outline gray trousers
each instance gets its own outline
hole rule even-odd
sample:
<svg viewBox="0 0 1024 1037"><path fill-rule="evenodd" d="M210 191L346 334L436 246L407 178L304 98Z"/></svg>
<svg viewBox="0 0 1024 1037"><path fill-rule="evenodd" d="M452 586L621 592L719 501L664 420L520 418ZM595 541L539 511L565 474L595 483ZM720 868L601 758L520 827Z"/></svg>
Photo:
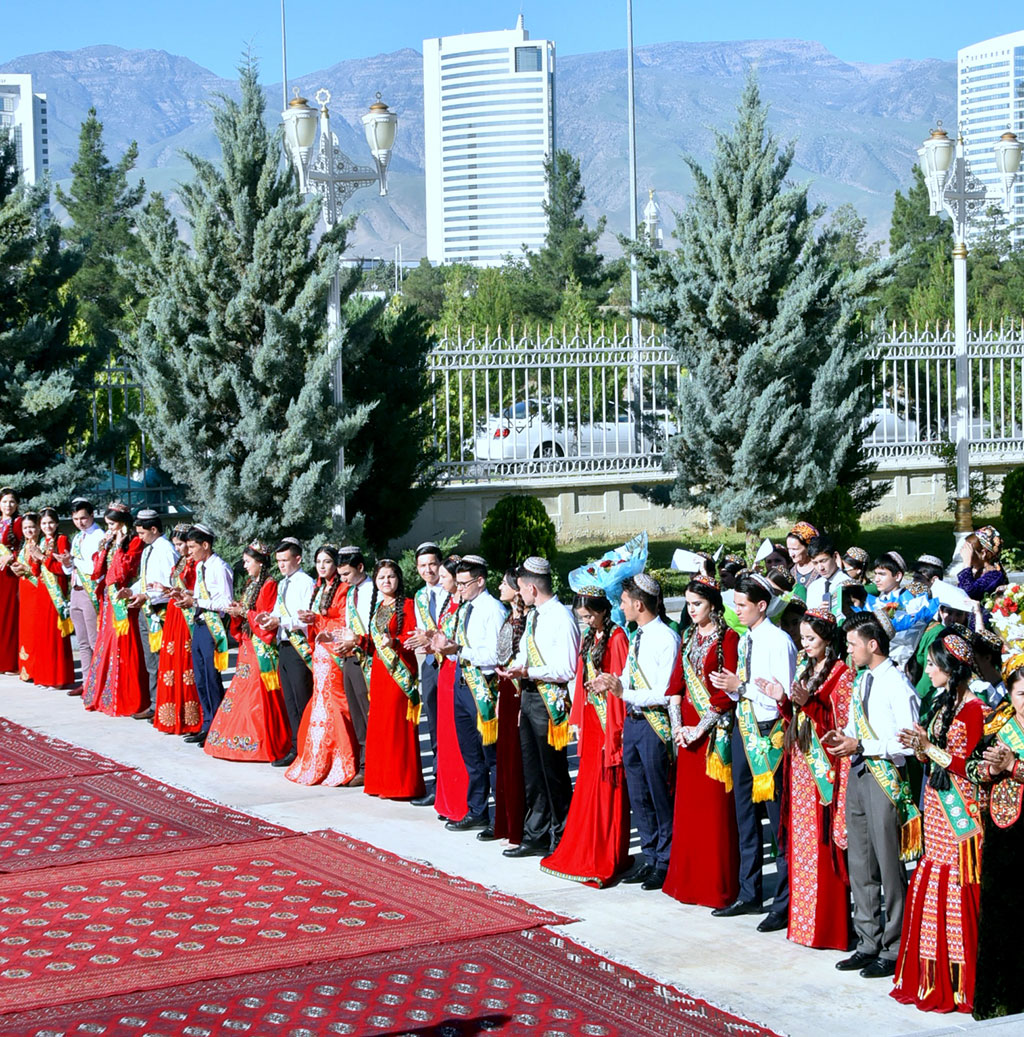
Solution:
<svg viewBox="0 0 1024 1037"><path fill-rule="evenodd" d="M151 651L149 643L149 630L148 619L143 609L139 608L138 613L138 624L148 678L150 706L155 704L157 687L158 672L160 652ZM157 608L162 610L166 606L161 606Z"/></svg>
<svg viewBox="0 0 1024 1037"><path fill-rule="evenodd" d="M90 667L97 638L97 613L87 592L82 588L73 588L70 593L69 603L70 607L70 615L74 628L81 666L81 678L84 682Z"/></svg>
<svg viewBox="0 0 1024 1037"><path fill-rule="evenodd" d="M364 675L358 661L355 656L344 657L342 672L344 686L354 730L361 750L365 750L366 735L369 707L369 695ZM362 771L362 759L359 771Z"/></svg>
<svg viewBox="0 0 1024 1037"><path fill-rule="evenodd" d="M896 808L867 768L863 767L858 775L851 767L846 798L846 815L848 838L848 866L854 906L853 920L858 939L856 951L894 961L898 957L907 885L906 869L900 858L900 824ZM883 889L885 898L885 921L883 927L881 899Z"/></svg>

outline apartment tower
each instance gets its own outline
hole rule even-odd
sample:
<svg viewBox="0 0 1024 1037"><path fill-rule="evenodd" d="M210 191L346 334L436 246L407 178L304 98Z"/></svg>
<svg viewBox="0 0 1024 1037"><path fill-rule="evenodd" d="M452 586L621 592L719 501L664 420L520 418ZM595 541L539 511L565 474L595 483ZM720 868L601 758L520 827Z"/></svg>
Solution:
<svg viewBox="0 0 1024 1037"><path fill-rule="evenodd" d="M49 164L47 100L45 94L34 92L31 74L0 73L0 129L6 129L16 146L18 166L28 183L37 183L47 173Z"/></svg>

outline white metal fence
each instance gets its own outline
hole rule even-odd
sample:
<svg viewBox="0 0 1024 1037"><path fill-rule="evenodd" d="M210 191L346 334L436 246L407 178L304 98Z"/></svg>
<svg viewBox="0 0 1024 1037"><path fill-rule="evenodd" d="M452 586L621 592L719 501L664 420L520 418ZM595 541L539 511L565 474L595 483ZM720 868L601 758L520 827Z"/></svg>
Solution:
<svg viewBox="0 0 1024 1037"><path fill-rule="evenodd" d="M444 335L429 357L428 368L435 392L431 404L444 481L511 483L547 479L657 476L663 474L662 457L665 443L678 427L678 390L685 373L654 331L645 328L634 345L627 331L590 328L585 330L497 335L458 332ZM940 448L956 436L957 393L952 329L944 327L891 330L872 351L867 372L876 404L864 430L868 455L881 473L936 466ZM972 465L993 465L1024 462L1024 328L1015 322L998 329L972 329L969 336L968 430Z"/></svg>

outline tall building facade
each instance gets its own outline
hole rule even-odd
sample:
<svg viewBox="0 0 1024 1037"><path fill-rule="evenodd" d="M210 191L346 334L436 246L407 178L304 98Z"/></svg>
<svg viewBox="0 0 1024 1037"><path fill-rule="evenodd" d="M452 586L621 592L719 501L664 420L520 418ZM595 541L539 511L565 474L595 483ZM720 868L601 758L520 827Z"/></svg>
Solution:
<svg viewBox="0 0 1024 1037"><path fill-rule="evenodd" d="M1000 177L996 169L993 146L1005 131L1010 130L1024 141L1024 29L974 44L958 51L958 121L966 142L966 151L973 173L987 185L992 203L1003 204L1003 191ZM1024 180L1019 179L1013 190L1010 218L1017 224L1013 234L1018 242L1024 242Z"/></svg>
<svg viewBox="0 0 1024 1037"><path fill-rule="evenodd" d="M36 183L47 173L49 165L47 100L45 94L34 92L31 74L0 73L0 128L5 128L13 139L17 150L17 163L28 183Z"/></svg>
<svg viewBox="0 0 1024 1037"><path fill-rule="evenodd" d="M520 15L515 29L428 39L423 42L427 254L432 263L464 262L479 266L499 266L507 254L520 255L524 246L532 251L542 246L548 225L542 208L548 192L543 162L554 152L555 44L546 40L531 40Z"/></svg>

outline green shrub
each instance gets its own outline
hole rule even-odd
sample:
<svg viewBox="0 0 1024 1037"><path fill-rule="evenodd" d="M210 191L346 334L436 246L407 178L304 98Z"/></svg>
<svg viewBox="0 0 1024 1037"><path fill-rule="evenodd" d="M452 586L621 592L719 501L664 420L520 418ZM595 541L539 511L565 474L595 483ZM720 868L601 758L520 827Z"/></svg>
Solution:
<svg viewBox="0 0 1024 1037"><path fill-rule="evenodd" d="M1001 500L1001 524L1003 534L1008 533L1018 540L1024 540L1024 467L1017 467L1010 472L1004 477Z"/></svg>
<svg viewBox="0 0 1024 1037"><path fill-rule="evenodd" d="M479 550L492 569L501 571L520 564L529 556L541 556L554 563L556 555L556 529L540 500L531 495L509 495L500 499L488 513L483 523Z"/></svg>
<svg viewBox="0 0 1024 1037"><path fill-rule="evenodd" d="M651 576L658 580L662 588L664 598L682 596L693 577L693 573L685 573L672 569L651 569L647 571Z"/></svg>

